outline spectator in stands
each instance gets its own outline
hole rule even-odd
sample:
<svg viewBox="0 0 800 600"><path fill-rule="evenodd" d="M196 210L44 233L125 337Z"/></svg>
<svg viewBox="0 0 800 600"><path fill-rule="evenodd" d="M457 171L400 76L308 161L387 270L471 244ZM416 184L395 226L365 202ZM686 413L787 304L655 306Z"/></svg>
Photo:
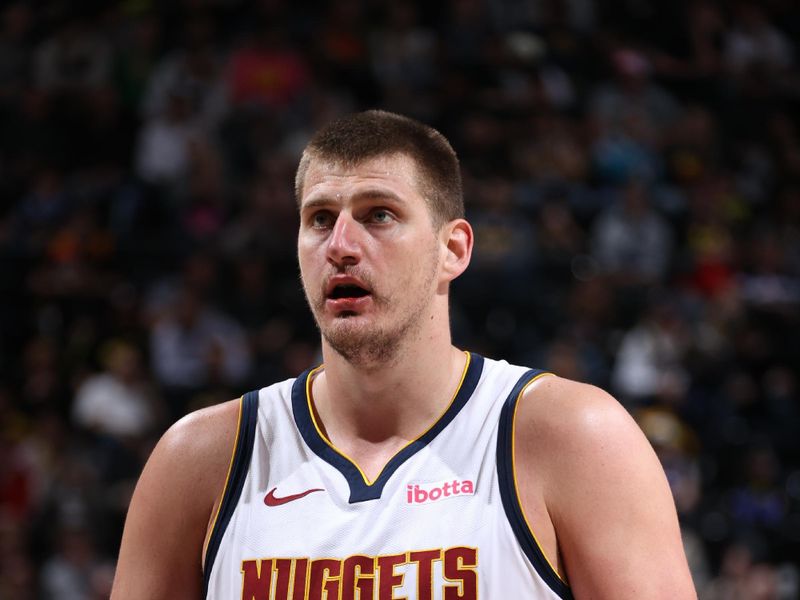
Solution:
<svg viewBox="0 0 800 600"><path fill-rule="evenodd" d="M94 600L110 596L112 577L109 577L110 566L98 557L89 531L79 527L61 528L56 534L56 546L58 550L44 565L42 572L43 591L48 597L63 600Z"/></svg>
<svg viewBox="0 0 800 600"><path fill-rule="evenodd" d="M168 313L151 330L150 341L152 369L167 398L171 405L173 418L185 411L196 396L197 392L211 386L221 385L235 395L250 374L251 356L244 331L236 321L213 307L191 289L185 287L180 289Z"/></svg>
<svg viewBox="0 0 800 600"><path fill-rule="evenodd" d="M140 438L151 432L159 421L158 408L153 392L142 377L142 368L139 351L130 344L120 340L114 340L106 343L103 354L104 371L88 377L77 390L75 400L72 407L73 422L84 428L117 438L136 437Z"/></svg>
<svg viewBox="0 0 800 600"><path fill-rule="evenodd" d="M597 260L601 270L616 277L622 282L656 283L664 280L670 264L673 243L671 231L666 221L652 207L647 187L643 182L633 179L624 188L618 201L603 211L596 219L592 233L592 254Z"/></svg>

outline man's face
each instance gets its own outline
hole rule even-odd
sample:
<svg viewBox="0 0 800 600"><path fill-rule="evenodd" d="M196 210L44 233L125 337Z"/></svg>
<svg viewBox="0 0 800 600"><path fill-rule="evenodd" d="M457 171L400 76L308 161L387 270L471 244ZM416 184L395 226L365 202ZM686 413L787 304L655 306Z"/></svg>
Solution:
<svg viewBox="0 0 800 600"><path fill-rule="evenodd" d="M398 154L368 160L352 168L313 160L306 174L300 206L300 225L298 239L298 253L302 281L309 304L322 334L331 347L354 364L388 363L400 347L402 341L418 332L424 319L429 318L438 285L440 261L440 244L429 209L416 184L416 171L413 161L405 155Z"/></svg>

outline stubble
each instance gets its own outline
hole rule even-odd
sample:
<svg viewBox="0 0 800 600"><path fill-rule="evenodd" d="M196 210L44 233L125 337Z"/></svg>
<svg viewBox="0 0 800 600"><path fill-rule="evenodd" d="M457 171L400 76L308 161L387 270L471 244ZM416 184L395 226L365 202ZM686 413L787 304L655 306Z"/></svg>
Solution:
<svg viewBox="0 0 800 600"><path fill-rule="evenodd" d="M412 272L403 284L396 286L396 292L391 296L383 295L372 283L372 279L358 267L346 268L341 272L357 277L371 288L374 312L381 317L379 323L365 322L356 316L340 315L327 324L322 323L320 317L324 310L325 299L324 293L312 300L306 288L306 295L318 328L329 346L351 364L363 368L388 366L396 361L409 340L413 339L419 332L426 314L433 300L433 284L437 271L437 249L435 245L420 269L425 268L424 273L419 270Z"/></svg>

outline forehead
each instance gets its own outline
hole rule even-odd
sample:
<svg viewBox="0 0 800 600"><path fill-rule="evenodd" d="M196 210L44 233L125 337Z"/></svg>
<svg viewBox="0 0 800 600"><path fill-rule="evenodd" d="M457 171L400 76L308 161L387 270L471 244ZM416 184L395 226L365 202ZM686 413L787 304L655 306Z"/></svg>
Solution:
<svg viewBox="0 0 800 600"><path fill-rule="evenodd" d="M379 189L384 188L398 195L420 195L417 169L414 160L402 153L371 158L352 165L312 158L305 175L302 188L301 206L310 199L322 195L346 196L367 187Z"/></svg>

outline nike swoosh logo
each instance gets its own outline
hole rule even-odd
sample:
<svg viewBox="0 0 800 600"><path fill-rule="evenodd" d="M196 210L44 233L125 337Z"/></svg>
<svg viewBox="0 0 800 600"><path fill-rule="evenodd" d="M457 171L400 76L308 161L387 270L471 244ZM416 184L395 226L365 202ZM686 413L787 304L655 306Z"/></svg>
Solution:
<svg viewBox="0 0 800 600"><path fill-rule="evenodd" d="M317 488L311 489L295 494L282 497L278 497L274 494L277 488L274 488L268 492L264 499L264 503L269 507L279 506L302 498L314 492L325 491L323 488Z"/></svg>

